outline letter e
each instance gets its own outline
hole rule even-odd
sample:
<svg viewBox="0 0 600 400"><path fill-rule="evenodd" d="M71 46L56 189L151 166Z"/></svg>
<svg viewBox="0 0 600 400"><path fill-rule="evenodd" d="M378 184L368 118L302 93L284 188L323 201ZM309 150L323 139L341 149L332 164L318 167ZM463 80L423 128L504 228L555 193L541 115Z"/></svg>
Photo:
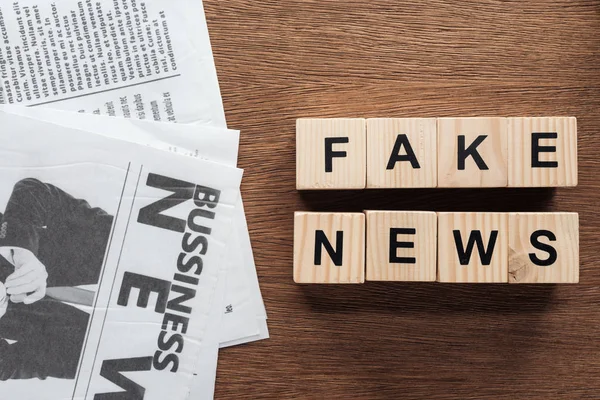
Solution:
<svg viewBox="0 0 600 400"><path fill-rule="evenodd" d="M150 293L154 292L158 294L155 310L158 313L164 313L165 311L172 282L129 272L125 272L124 275L119 294L117 304L121 306L127 306L128 304L129 296L132 288L139 288L139 293L137 306L145 309L148 305Z"/></svg>
<svg viewBox="0 0 600 400"><path fill-rule="evenodd" d="M558 168L558 161L539 161L539 153L544 152L556 152L556 146L541 146L539 142L542 139L557 139L558 135L557 132L547 132L543 133L535 132L532 135L532 143L531 147L532 153L532 168Z"/></svg>

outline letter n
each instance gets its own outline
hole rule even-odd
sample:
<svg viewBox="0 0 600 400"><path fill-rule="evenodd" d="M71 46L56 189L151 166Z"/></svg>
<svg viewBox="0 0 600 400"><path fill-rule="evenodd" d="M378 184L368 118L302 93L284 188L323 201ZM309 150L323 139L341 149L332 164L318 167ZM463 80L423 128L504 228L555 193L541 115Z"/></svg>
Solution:
<svg viewBox="0 0 600 400"><path fill-rule="evenodd" d="M140 209L138 216L138 222L144 224L181 233L185 232L186 221L181 219L162 214L163 212L193 198L196 185L191 183L156 174L150 173L148 176L146 185L152 187L172 192L172 194Z"/></svg>
<svg viewBox="0 0 600 400"><path fill-rule="evenodd" d="M321 230L317 230L315 233L315 242L314 261L314 265L322 265L322 248L325 248L331 259L336 266L342 266L343 262L343 231L336 231L336 241L335 250L329 241L325 233Z"/></svg>

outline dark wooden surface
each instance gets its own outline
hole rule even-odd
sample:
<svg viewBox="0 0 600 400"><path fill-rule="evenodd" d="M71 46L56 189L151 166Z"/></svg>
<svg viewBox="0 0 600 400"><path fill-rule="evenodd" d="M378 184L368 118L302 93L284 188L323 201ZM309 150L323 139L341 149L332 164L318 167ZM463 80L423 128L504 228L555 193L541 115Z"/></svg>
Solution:
<svg viewBox="0 0 600 400"><path fill-rule="evenodd" d="M220 399L306 398L377 399L600 399L600 245L599 236L600 174L600 1L565 1L316 0L205 0L206 12L229 125L243 131L240 164L246 171L243 190L260 281L269 315L270 340L221 351L216 396ZM358 211L365 209L498 211L537 210L580 212L581 284L573 286L535 286L375 283L353 286L296 286L292 280L293 211ZM486 116L566 115L579 117L579 186L575 189L429 190L299 193L295 190L295 119L299 117Z"/></svg>

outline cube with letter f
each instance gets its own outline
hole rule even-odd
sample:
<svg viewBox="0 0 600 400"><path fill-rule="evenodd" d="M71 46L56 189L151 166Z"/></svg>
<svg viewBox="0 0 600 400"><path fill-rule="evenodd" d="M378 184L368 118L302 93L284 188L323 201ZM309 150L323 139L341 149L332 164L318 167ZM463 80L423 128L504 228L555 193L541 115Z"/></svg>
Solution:
<svg viewBox="0 0 600 400"><path fill-rule="evenodd" d="M366 185L366 120L361 118L352 119L298 119L296 131L296 164L297 190L342 189L364 189Z"/></svg>

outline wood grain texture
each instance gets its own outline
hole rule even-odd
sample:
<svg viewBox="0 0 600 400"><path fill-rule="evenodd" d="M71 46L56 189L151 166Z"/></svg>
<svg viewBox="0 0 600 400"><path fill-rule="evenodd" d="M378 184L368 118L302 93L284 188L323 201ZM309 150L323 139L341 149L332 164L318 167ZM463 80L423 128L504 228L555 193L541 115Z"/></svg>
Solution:
<svg viewBox="0 0 600 400"><path fill-rule="evenodd" d="M366 279L370 281L427 281L432 282L436 280L437 262L437 214L433 212L403 211L366 211ZM396 248L390 252L391 241L398 242L412 243L413 248ZM398 260L390 260L391 254L398 258L413 258L409 262ZM390 229L412 229L411 234L407 231L392 233Z"/></svg>
<svg viewBox="0 0 600 400"><path fill-rule="evenodd" d="M578 177L577 142L577 121L575 117L519 117L515 118L508 118L508 159L509 187L546 187L577 186ZM537 161L542 164L556 162L556 167L532 167L532 151L533 139L540 146ZM556 138L552 139L531 138L533 133L544 134L555 134Z"/></svg>
<svg viewBox="0 0 600 400"><path fill-rule="evenodd" d="M303 118L296 121L296 177L298 190L337 189L364 189L366 184L366 161L367 157L366 132L366 120L361 118L309 119ZM326 144L326 139L345 139L344 143L334 143ZM326 151L331 151L331 160L326 155ZM331 163L327 169L326 165L326 158Z"/></svg>
<svg viewBox="0 0 600 400"><path fill-rule="evenodd" d="M367 188L432 188L437 186L437 120L433 118L376 118L367 120ZM392 169L387 169L392 153L395 157L399 155L402 160L393 163ZM399 159L394 157L394 161ZM399 138L401 136L406 139Z"/></svg>
<svg viewBox="0 0 600 400"><path fill-rule="evenodd" d="M261 287L269 316L270 340L220 351L216 399L439 399L500 400L595 399L600 391L600 342L597 335L600 318L600 212L600 162L597 155L600 144L600 0L467 0L463 1L323 0L204 0L228 123L242 132L240 166L246 169L242 189ZM300 210L360 212L365 209L386 210L576 212L580 214L580 281L579 285L443 285L435 283L373 283L340 287L333 285L297 285L293 283L293 213ZM360 191L298 192L295 188L295 122L300 117L422 117L428 116L531 116L569 115L578 117L579 185L571 189L417 189Z"/></svg>
<svg viewBox="0 0 600 400"><path fill-rule="evenodd" d="M294 282L302 284L351 284L364 283L365 279L365 215L361 213L330 213L296 212L294 216ZM318 242L315 233L321 231L325 237L321 238L322 242ZM335 263L333 257L340 255L339 265ZM326 245L332 246L330 250L335 254L329 254L326 250ZM321 253L319 258L316 254L318 249ZM338 232L342 233L338 239Z"/></svg>
<svg viewBox="0 0 600 400"><path fill-rule="evenodd" d="M579 283L579 222L577 213L510 213L509 218L509 283ZM556 253L556 259L552 264L540 266L532 262L530 255L536 256L539 261L550 261L551 253L546 249L538 245L534 246L531 239L533 233L543 229L554 236L546 234L536 239L536 242L552 246Z"/></svg>
<svg viewBox="0 0 600 400"><path fill-rule="evenodd" d="M502 117L472 118L451 117L453 118L438 118L438 187L454 188L469 187L506 187L508 183L507 119ZM463 167L459 165L459 154L463 162ZM464 141L459 145L461 136ZM480 165L475 161L479 161Z"/></svg>

